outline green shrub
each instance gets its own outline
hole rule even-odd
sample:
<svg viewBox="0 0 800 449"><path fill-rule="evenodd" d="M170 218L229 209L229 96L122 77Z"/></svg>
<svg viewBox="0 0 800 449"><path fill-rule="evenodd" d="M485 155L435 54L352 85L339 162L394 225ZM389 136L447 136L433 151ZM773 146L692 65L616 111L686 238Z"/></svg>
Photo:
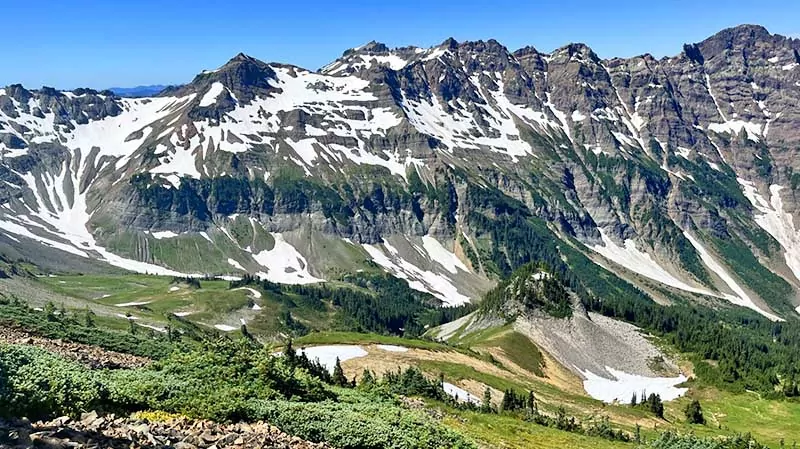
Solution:
<svg viewBox="0 0 800 449"><path fill-rule="evenodd" d="M75 415L81 412L103 406L108 394L100 376L76 363L62 359L43 350L33 347L0 345L0 416L25 416L35 420L55 415Z"/></svg>
<svg viewBox="0 0 800 449"><path fill-rule="evenodd" d="M375 401L356 403L347 403L325 402L309 404L284 401L261 401L254 404L251 415L270 422L288 433L316 442L324 441L340 449L417 449L428 448L445 449L474 448L475 446L456 433L431 422L427 417L401 408L388 402Z"/></svg>

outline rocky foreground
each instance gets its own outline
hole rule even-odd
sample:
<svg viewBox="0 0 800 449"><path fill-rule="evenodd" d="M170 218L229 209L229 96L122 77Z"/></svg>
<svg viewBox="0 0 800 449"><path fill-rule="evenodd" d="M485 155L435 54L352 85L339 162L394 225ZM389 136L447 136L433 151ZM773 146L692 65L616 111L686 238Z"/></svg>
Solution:
<svg viewBox="0 0 800 449"><path fill-rule="evenodd" d="M106 350L95 346L54 339L42 338L12 325L4 324L0 329L0 343L29 345L39 347L82 364L93 369L100 369L137 368L151 363L149 359L129 354Z"/></svg>
<svg viewBox="0 0 800 449"><path fill-rule="evenodd" d="M31 447L56 449L67 448L172 448L176 449L215 448L260 448L295 449L328 448L325 444L313 443L285 434L275 427L262 422L247 424L220 424L209 421L182 419L172 419L161 422L150 422L140 419L99 415L93 412L82 415L80 421L64 417L47 422L32 423L28 420L0 421L0 449L32 448Z"/></svg>

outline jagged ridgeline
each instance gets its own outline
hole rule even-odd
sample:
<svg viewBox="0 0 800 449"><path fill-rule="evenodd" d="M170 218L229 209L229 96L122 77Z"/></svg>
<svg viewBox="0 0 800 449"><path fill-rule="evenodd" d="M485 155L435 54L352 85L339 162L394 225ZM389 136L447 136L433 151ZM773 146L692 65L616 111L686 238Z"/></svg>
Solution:
<svg viewBox="0 0 800 449"><path fill-rule="evenodd" d="M742 307L773 320L796 320L800 279L796 192L800 184L800 110L800 42L748 24L722 31L672 57L601 58L584 44L570 44L547 54L530 47L511 51L495 40L459 43L450 38L436 47L391 49L377 42L350 51L317 72L281 63L267 63L241 53L217 69L202 71L190 82L149 97L122 98L109 91L37 89L14 85L0 89L0 249L11 260L28 260L48 271L95 272L117 268L176 276L203 274L242 276L248 273L281 285L336 281L349 272L387 272L448 306L475 301L521 266L541 261L585 303L611 296L673 303L688 301L717 308Z"/></svg>

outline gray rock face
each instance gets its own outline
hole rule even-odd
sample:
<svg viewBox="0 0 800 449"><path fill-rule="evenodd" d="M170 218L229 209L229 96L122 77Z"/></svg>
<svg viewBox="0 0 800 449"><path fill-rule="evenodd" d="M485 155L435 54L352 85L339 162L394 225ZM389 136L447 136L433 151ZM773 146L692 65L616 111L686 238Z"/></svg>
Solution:
<svg viewBox="0 0 800 449"><path fill-rule="evenodd" d="M800 273L793 223L800 219L795 191L800 183L800 132L800 41L771 34L762 27L746 25L722 31L700 43L686 44L679 55L658 60L650 55L602 60L585 44L570 44L546 55L529 46L512 52L494 40L460 43L450 38L435 48L391 48L375 42L348 51L317 73L282 64L268 64L241 54L216 70L201 73L190 83L147 99L124 99L88 90L63 93L45 88L34 92L17 85L0 90L0 153L5 154L2 190L8 209L29 218L10 218L6 230L20 226L65 243L57 228L69 217L85 219L98 244L114 241L123 232L159 231L199 232L224 226L235 213L252 217L273 233L304 229L361 243L379 243L388 235L435 236L449 248L460 247L472 270L491 278L533 258L560 259L553 254L518 250L525 238L496 230L542 221L536 233L564 240L608 269L652 293L730 295L782 314L791 313ZM592 247L619 248L599 254ZM72 205L88 208L79 215ZM750 255L730 260L733 253Z"/></svg>

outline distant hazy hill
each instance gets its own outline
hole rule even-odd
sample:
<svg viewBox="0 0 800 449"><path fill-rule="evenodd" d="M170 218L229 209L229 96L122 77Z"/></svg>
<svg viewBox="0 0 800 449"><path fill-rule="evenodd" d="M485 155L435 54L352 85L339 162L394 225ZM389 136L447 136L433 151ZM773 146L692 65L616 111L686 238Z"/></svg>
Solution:
<svg viewBox="0 0 800 449"><path fill-rule="evenodd" d="M143 97L156 95L168 86L163 85L150 85L146 86L140 86L125 88L127 87L114 87L107 89L122 97Z"/></svg>

